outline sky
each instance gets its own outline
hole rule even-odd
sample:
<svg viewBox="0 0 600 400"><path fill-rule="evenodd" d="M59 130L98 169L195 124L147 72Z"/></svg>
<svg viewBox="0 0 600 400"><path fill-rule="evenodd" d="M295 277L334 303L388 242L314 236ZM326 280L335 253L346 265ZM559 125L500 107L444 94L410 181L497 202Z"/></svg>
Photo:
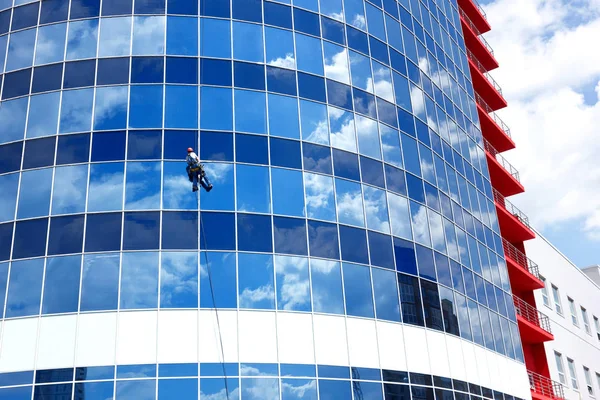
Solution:
<svg viewBox="0 0 600 400"><path fill-rule="evenodd" d="M501 68L491 71L491 76L500 84L509 106L497 113L510 128L517 148L502 154L519 170L526 192L509 199L529 217L535 229L539 231L579 267L600 263L600 53L600 0L490 0L481 2L493 31L484 34L494 51Z"/></svg>

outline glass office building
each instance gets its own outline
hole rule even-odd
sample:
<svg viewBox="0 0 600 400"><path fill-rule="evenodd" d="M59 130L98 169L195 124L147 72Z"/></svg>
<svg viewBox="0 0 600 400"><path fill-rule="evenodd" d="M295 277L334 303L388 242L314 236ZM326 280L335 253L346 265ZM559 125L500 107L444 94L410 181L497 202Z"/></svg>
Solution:
<svg viewBox="0 0 600 400"><path fill-rule="evenodd" d="M339 399L527 399L529 390L514 309L456 2L447 0L0 0L0 398L5 399ZM192 193L184 162L188 146L197 150L215 189Z"/></svg>

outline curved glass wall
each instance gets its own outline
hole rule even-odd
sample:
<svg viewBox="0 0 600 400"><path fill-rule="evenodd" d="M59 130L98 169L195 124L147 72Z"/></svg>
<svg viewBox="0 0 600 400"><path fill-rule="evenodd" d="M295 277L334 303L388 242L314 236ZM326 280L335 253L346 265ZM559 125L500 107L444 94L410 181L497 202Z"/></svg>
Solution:
<svg viewBox="0 0 600 400"><path fill-rule="evenodd" d="M456 3L446 0L279 0L43 0L0 0L0 276L0 315L5 319L54 314L120 310L207 308L280 310L357 316L422 326L460 337L516 360L524 361L516 321ZM184 162L187 147L196 148L215 187L211 192L192 193ZM207 259L214 286L214 300L210 290Z"/></svg>

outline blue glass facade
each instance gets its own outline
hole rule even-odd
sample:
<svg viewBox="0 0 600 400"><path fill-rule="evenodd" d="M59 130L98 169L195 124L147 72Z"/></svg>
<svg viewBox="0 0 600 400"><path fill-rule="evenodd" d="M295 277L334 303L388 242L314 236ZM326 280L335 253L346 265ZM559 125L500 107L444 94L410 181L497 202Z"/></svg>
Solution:
<svg viewBox="0 0 600 400"><path fill-rule="evenodd" d="M456 3L448 0L278 0L43 0L0 0L0 316L4 319L98 311L217 308L290 311L362 317L424 327L454 335L520 362L523 357ZM184 163L187 146L196 149L215 188L210 193L192 194Z"/></svg>

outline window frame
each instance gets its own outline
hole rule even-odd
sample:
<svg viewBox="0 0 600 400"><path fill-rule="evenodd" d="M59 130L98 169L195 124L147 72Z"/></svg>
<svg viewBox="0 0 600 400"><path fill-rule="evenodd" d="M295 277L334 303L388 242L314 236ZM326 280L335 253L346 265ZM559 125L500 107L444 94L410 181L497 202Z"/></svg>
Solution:
<svg viewBox="0 0 600 400"><path fill-rule="evenodd" d="M564 316L563 312L562 305L560 298L560 292L558 287L553 284L551 284L552 291L554 303L555 305L555 310L559 315Z"/></svg>
<svg viewBox="0 0 600 400"><path fill-rule="evenodd" d="M569 371L569 375L571 382L571 386L573 390L578 392L579 390L579 386L576 369L575 362L574 360L567 357L567 366Z"/></svg>
<svg viewBox="0 0 600 400"><path fill-rule="evenodd" d="M564 367L564 363L562 354L556 351L554 351L555 361L559 378L560 383L566 386L568 386Z"/></svg>
<svg viewBox="0 0 600 400"><path fill-rule="evenodd" d="M569 304L569 308L571 316L571 321L574 326L579 327L579 321L577 315L575 302L572 298L568 296L567 299Z"/></svg>
<svg viewBox="0 0 600 400"><path fill-rule="evenodd" d="M600 319L594 315L593 314L593 318L595 326L597 337L598 341L600 341ZM600 386L600 381L599 383L599 388Z"/></svg>
<svg viewBox="0 0 600 400"><path fill-rule="evenodd" d="M592 380L591 373L589 368L585 366L583 366L585 380L589 396L594 397L595 397L595 394Z"/></svg>
<svg viewBox="0 0 600 400"><path fill-rule="evenodd" d="M588 335L592 335L591 329L590 326L588 313L586 308L580 305L580 308L582 316L582 320L585 331Z"/></svg>
<svg viewBox="0 0 600 400"><path fill-rule="evenodd" d="M539 277L540 279L544 284L543 288L541 288L542 299L543 301L544 306L549 307L547 308L552 308L551 305L550 298L547 285L547 281L546 278L540 275Z"/></svg>

